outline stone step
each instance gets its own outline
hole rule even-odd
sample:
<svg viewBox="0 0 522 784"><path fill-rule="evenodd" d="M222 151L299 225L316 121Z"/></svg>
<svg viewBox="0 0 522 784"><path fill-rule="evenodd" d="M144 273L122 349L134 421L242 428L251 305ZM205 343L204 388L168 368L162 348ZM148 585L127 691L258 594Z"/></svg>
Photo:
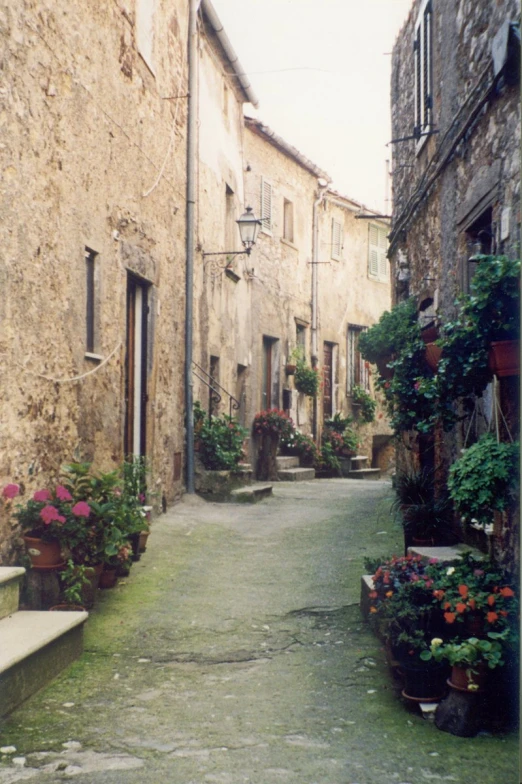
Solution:
<svg viewBox="0 0 522 784"><path fill-rule="evenodd" d="M350 458L352 463L356 469L363 468L362 464L367 462L369 460L368 456L362 455L358 455Z"/></svg>
<svg viewBox="0 0 522 784"><path fill-rule="evenodd" d="M0 620L7 617L18 611L19 603L19 596L20 584L25 572L24 567L0 567Z"/></svg>
<svg viewBox="0 0 522 784"><path fill-rule="evenodd" d="M0 716L6 715L30 696L46 685L71 663L80 656L83 650L83 625L88 616L87 612L19 611L0 621L0 692L2 696L0 703Z"/></svg>
<svg viewBox="0 0 522 784"><path fill-rule="evenodd" d="M470 552L474 558L481 560L485 559L489 556L480 551L463 543L450 546L412 546L408 547L408 554L421 557L426 563L431 559L442 562L451 562L460 559L463 553Z"/></svg>
<svg viewBox="0 0 522 784"><path fill-rule="evenodd" d="M300 481L307 481L315 479L315 470L311 468L302 467L304 468L291 468L278 471L278 476L280 481L289 481L293 482Z"/></svg>
<svg viewBox="0 0 522 784"><path fill-rule="evenodd" d="M244 462L240 462L237 467L239 471L249 473L253 472L252 471L252 465L249 463Z"/></svg>
<svg viewBox="0 0 522 784"><path fill-rule="evenodd" d="M300 461L298 456L277 456L276 461L278 471L280 471L292 468L296 468L300 466Z"/></svg>
<svg viewBox="0 0 522 784"><path fill-rule="evenodd" d="M381 475L381 469L377 468L363 468L365 469L351 470L349 471L347 477L351 479L368 480L379 480Z"/></svg>
<svg viewBox="0 0 522 784"><path fill-rule="evenodd" d="M230 494L230 500L237 503L255 503L271 495L273 487L271 484L253 484L251 485L233 490Z"/></svg>

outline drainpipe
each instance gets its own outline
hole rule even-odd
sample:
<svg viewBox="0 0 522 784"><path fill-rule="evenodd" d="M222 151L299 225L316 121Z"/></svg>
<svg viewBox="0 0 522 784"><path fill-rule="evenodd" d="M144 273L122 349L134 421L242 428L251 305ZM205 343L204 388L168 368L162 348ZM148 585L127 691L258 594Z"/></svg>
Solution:
<svg viewBox="0 0 522 784"><path fill-rule="evenodd" d="M318 210L320 205L324 199L328 186L328 182L322 178L318 178L318 185L317 198L314 202L313 207L312 256L312 325L311 331L312 339L312 367L317 367L319 358L318 351L318 269L319 243L319 219ZM312 430L314 439L317 439L318 432L317 401L317 395L313 400L313 417Z"/></svg>
<svg viewBox="0 0 522 784"><path fill-rule="evenodd" d="M185 405L186 459L186 490L190 495L195 493L194 470L194 432L193 409L193 377L192 373L193 353L193 289L195 218L195 178L197 123L197 11L200 0L189 0L188 39L187 45L188 79L187 156L186 160L187 172L186 195L186 298L185 321Z"/></svg>

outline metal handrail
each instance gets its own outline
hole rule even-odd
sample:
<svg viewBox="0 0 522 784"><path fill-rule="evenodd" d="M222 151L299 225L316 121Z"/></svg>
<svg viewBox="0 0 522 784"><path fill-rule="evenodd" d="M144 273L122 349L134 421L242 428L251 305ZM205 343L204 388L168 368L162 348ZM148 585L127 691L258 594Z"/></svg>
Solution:
<svg viewBox="0 0 522 784"><path fill-rule="evenodd" d="M193 360L193 374L209 388L213 395L214 402L218 403L222 401L222 396L217 388L229 398L229 414L232 418L232 412L239 410L241 405L239 401L197 363ZM207 378L202 378L194 369L194 367L206 377ZM211 412L209 412L209 417L211 416Z"/></svg>

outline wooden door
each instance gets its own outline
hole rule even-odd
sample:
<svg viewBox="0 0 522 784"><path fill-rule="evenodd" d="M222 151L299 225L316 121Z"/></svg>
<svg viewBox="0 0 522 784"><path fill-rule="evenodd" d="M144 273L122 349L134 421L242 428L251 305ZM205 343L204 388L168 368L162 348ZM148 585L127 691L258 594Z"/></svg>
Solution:
<svg viewBox="0 0 522 784"><path fill-rule="evenodd" d="M333 414L333 391L334 387L333 368L333 344L324 342L323 347L323 421L331 418Z"/></svg>
<svg viewBox="0 0 522 784"><path fill-rule="evenodd" d="M147 286L129 274L127 288L127 326L126 337L127 341L126 364L126 401L124 443L125 455L135 455L142 456L146 454L146 414L147 392L146 373L148 296L147 295Z"/></svg>

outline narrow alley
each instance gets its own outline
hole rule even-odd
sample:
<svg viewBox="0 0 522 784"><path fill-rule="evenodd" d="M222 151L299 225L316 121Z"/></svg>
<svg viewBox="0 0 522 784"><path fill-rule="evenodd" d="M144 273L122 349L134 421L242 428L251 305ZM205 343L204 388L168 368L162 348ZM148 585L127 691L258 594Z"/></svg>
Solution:
<svg viewBox="0 0 522 784"><path fill-rule="evenodd" d="M338 480L276 484L273 497L257 505L210 504L190 495L155 521L147 552L113 591L103 591L85 627L85 654L49 687L24 704L4 722L1 737L0 784L31 780L43 784L73 779L81 784L208 784L277 784L420 784L424 782L453 782L460 784L517 784L518 755L515 737L483 734L469 740L446 734L403 704L387 669L380 643L373 636L359 613L359 589L364 557L401 551L402 534L390 517L391 483Z"/></svg>

